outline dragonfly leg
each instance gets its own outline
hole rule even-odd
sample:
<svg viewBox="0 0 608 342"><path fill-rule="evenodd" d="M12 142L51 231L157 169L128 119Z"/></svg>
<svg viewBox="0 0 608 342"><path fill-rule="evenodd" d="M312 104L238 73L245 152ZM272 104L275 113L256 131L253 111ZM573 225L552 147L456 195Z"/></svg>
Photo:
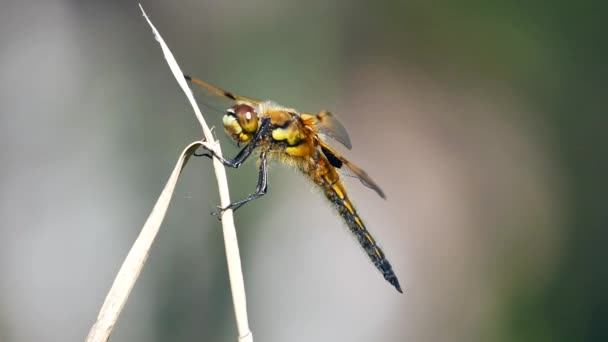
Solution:
<svg viewBox="0 0 608 342"><path fill-rule="evenodd" d="M260 152L260 166L259 170L258 181L255 192L251 194L242 200L232 203L224 208L218 207L216 212L213 213L213 215L217 215L220 219L223 212L229 209L235 211L241 207L245 204L262 196L267 193L268 169L267 162L266 151Z"/></svg>
<svg viewBox="0 0 608 342"><path fill-rule="evenodd" d="M270 119L264 119L261 124L258 130L251 141L231 160L218 156L214 151L206 148L207 152L198 154L196 152L192 155L199 157L206 157L210 158L214 157L220 161L224 165L230 167L236 168L240 167L245 160L249 157L258 146L260 141L264 139L271 131Z"/></svg>
<svg viewBox="0 0 608 342"><path fill-rule="evenodd" d="M214 157L220 161L224 165L230 167L236 168L240 167L245 160L251 155L253 151L256 146L252 145L253 144L249 144L244 148L232 159L226 159L217 155L213 150L208 150L204 153L194 153L193 155L197 157L205 157L210 158Z"/></svg>

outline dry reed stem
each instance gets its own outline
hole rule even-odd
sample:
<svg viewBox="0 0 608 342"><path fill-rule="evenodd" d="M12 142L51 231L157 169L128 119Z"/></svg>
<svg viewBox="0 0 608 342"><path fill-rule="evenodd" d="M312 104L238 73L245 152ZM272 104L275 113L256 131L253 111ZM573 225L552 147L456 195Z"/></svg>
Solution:
<svg viewBox="0 0 608 342"><path fill-rule="evenodd" d="M182 153L166 185L136 241L124 262L101 309L96 322L93 326L86 340L88 342L103 342L107 341L146 260L153 242L165 215L178 178L188 159L201 144L213 149L217 155L222 155L219 145L206 123L189 87L178 65L169 49L158 32L145 13L140 3L143 15L153 30L156 39L161 46L166 60L178 83L186 95L202 128L206 142L199 141L191 143ZM253 342L253 336L249 328L246 307L246 301L240 256L232 212L228 210L222 214L222 223L230 282L239 338L239 342ZM226 208L230 203L230 199L225 169L221 162L214 158L213 163L219 189L221 206Z"/></svg>
<svg viewBox="0 0 608 342"><path fill-rule="evenodd" d="M145 223L139 235L124 261L115 279L109 292L106 297L96 321L89 333L86 340L88 342L103 342L107 341L114 327L130 293L138 277L149 254L150 249L158 232L170 203L179 176L188 159L202 143L201 141L192 143L185 148L181 154L166 184L153 209Z"/></svg>

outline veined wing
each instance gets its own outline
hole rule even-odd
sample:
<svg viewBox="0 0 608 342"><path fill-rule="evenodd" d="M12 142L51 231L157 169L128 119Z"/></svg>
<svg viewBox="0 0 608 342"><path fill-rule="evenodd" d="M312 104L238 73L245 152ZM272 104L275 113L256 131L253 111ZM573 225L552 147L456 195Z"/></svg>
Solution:
<svg viewBox="0 0 608 342"><path fill-rule="evenodd" d="M366 172L349 161L326 143L320 139L317 139L322 151L329 161L331 165L339 169L347 175L357 178L367 187L374 190L381 198L386 199L385 195L381 188L376 184Z"/></svg>
<svg viewBox="0 0 608 342"><path fill-rule="evenodd" d="M337 118L331 113L327 111L322 111L317 114L306 113L302 113L301 117L307 124L315 126L318 132L328 136L339 142L349 149L351 149L352 145L347 131Z"/></svg>
<svg viewBox="0 0 608 342"><path fill-rule="evenodd" d="M244 96L239 95L225 90L202 80L197 78L186 75L183 75L187 80L205 89L215 95L220 96L239 103L248 103L254 105L258 105L262 102L256 99Z"/></svg>

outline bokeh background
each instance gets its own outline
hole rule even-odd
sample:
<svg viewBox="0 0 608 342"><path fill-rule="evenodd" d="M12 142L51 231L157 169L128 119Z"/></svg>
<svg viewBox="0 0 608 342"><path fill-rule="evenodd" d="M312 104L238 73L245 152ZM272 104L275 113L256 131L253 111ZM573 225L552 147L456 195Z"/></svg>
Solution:
<svg viewBox="0 0 608 342"><path fill-rule="evenodd" d="M606 127L607 62L605 8L602 3L554 1L279 1L232 2L216 1L143 1L144 7L186 71L238 93L275 101L307 111L333 110L349 130L354 148L343 152L376 179L388 195L386 202L354 180L345 180L363 218L393 264L406 293L400 295L384 281L320 193L292 169L272 166L269 195L239 210L236 220L244 268L251 328L257 341L608 341L607 194ZM199 128L135 2L127 1L0 1L0 341L83 341L123 260L157 198L183 146L200 136ZM236 341L236 333L220 226L209 214L219 200L210 162L196 158L187 166L156 244L113 335L112 341ZM254 162L228 173L234 200L253 191L257 175ZM220 112L209 110L206 115L222 139L225 155L234 155L238 149L223 136Z"/></svg>

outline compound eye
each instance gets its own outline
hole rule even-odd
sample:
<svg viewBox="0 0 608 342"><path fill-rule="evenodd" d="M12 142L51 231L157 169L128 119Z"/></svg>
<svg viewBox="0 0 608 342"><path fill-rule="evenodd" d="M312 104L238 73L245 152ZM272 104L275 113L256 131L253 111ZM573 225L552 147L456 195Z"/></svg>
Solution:
<svg viewBox="0 0 608 342"><path fill-rule="evenodd" d="M254 108L248 105L244 104L239 104L230 109L233 111L238 121L244 132L249 133L253 133L257 131L258 127L258 117L256 112Z"/></svg>

